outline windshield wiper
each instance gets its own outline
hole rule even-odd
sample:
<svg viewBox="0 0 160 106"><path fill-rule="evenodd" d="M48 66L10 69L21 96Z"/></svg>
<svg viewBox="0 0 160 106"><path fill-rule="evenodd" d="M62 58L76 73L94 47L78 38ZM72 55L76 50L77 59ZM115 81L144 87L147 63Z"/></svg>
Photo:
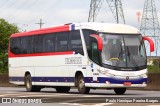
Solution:
<svg viewBox="0 0 160 106"><path fill-rule="evenodd" d="M119 61L118 59L116 63L116 68L118 69L120 59ZM122 48L120 53L119 51L118 58L119 59L121 54L122 54Z"/></svg>
<svg viewBox="0 0 160 106"><path fill-rule="evenodd" d="M138 66L136 62L133 57L129 51L128 47L127 46L128 52L128 57L132 59L129 60L132 60L133 65L137 68L138 68Z"/></svg>

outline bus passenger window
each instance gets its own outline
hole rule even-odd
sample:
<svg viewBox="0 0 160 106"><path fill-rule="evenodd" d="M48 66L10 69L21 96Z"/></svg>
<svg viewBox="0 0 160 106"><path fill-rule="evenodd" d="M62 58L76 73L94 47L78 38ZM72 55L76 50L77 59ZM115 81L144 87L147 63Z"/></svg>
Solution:
<svg viewBox="0 0 160 106"><path fill-rule="evenodd" d="M84 55L82 43L80 33L80 31L76 30L78 31L74 31L70 32L70 33L69 37L70 35L69 40L70 41L69 48L71 50L76 52L74 53L80 53L78 54Z"/></svg>
<svg viewBox="0 0 160 106"><path fill-rule="evenodd" d="M11 38L10 43L10 51L14 54L20 54L20 50L21 52L20 47L20 38Z"/></svg>
<svg viewBox="0 0 160 106"><path fill-rule="evenodd" d="M31 44L31 47L29 48L31 48L29 52L32 53L40 53L44 52L43 49L43 36L45 35L41 34L43 35L38 35L30 37L28 44ZM46 34L45 37L47 36Z"/></svg>
<svg viewBox="0 0 160 106"><path fill-rule="evenodd" d="M21 49L20 53L23 54L27 54L28 52L29 45L28 44L28 37L21 37L21 41L20 42L21 48L19 49Z"/></svg>
<svg viewBox="0 0 160 106"><path fill-rule="evenodd" d="M43 39L43 52L54 52L55 50L55 35L53 34L47 34L49 35L45 35Z"/></svg>
<svg viewBox="0 0 160 106"><path fill-rule="evenodd" d="M56 33L56 51L59 52L63 52L68 50L68 32L62 32L60 33Z"/></svg>

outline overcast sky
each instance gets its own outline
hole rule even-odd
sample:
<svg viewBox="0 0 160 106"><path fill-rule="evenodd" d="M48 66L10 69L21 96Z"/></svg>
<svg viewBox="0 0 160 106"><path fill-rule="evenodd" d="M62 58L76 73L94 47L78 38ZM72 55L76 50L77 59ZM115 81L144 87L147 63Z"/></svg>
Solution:
<svg viewBox="0 0 160 106"><path fill-rule="evenodd" d="M62 24L74 22L87 22L89 11L90 1L92 0L0 0L0 18L5 18L8 22L16 24L21 30L21 31L25 30L29 30L38 29L39 25L34 23L38 23L41 18L45 24L44 23L43 27L48 27L53 26L58 24ZM143 12L144 0L122 0L123 7L126 23L135 27L138 27L136 13L138 11ZM106 1L104 0L101 10L100 10L98 15L96 21L100 22L104 22L115 23L115 20L112 13L111 12ZM158 16L160 16L160 0L155 0L157 8Z"/></svg>

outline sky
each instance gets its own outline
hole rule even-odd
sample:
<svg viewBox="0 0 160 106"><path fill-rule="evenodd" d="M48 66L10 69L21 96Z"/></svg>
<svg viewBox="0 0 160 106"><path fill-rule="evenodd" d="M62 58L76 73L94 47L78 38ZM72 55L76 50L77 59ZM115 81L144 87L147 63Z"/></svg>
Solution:
<svg viewBox="0 0 160 106"><path fill-rule="evenodd" d="M10 23L17 25L20 29L20 31L39 29L39 25L35 23L38 23L41 18L43 23L44 23L42 27L44 28L53 26L67 23L82 22L87 22L89 13L90 5L91 0L0 0L0 18L4 18L5 19ZM122 2L124 14L126 22L126 24L136 27L138 27L136 12L141 11L139 12L143 12L144 0L121 0ZM116 22L111 11L110 10L106 0L104 0L103 4L96 19L97 22L101 22L114 23ZM160 4L160 0L155 0L157 8L158 16L160 19L160 7L158 7Z"/></svg>
<svg viewBox="0 0 160 106"><path fill-rule="evenodd" d="M44 24L43 24L42 28L52 27L53 26L58 25L62 25L68 23L74 23L87 22L88 20L90 5L91 0L0 0L0 18L3 18L9 22L18 26L21 32L26 31L34 30L40 28L39 24L35 24L40 22L40 18ZM139 12L143 13L144 4L145 0L121 0L122 2L123 8L126 24L139 28L136 13ZM108 0L102 0L104 1L97 17L95 21L97 22L116 23L116 22L110 9L106 1ZM160 0L155 0L156 7L158 16L160 23ZM159 56L160 54L160 50L158 54ZM149 54L149 52L146 53Z"/></svg>

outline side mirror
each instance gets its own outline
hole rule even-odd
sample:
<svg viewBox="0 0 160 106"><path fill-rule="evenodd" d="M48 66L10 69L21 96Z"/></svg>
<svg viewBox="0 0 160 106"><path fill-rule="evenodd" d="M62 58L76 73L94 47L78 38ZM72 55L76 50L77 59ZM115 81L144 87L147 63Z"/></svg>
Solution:
<svg viewBox="0 0 160 106"><path fill-rule="evenodd" d="M98 44L98 50L102 51L103 47L103 41L101 37L99 35L95 34L91 34L90 36L96 39Z"/></svg>
<svg viewBox="0 0 160 106"><path fill-rule="evenodd" d="M147 40L149 42L150 46L150 52L154 52L154 44L153 40L145 36L141 37L144 39L142 40Z"/></svg>

